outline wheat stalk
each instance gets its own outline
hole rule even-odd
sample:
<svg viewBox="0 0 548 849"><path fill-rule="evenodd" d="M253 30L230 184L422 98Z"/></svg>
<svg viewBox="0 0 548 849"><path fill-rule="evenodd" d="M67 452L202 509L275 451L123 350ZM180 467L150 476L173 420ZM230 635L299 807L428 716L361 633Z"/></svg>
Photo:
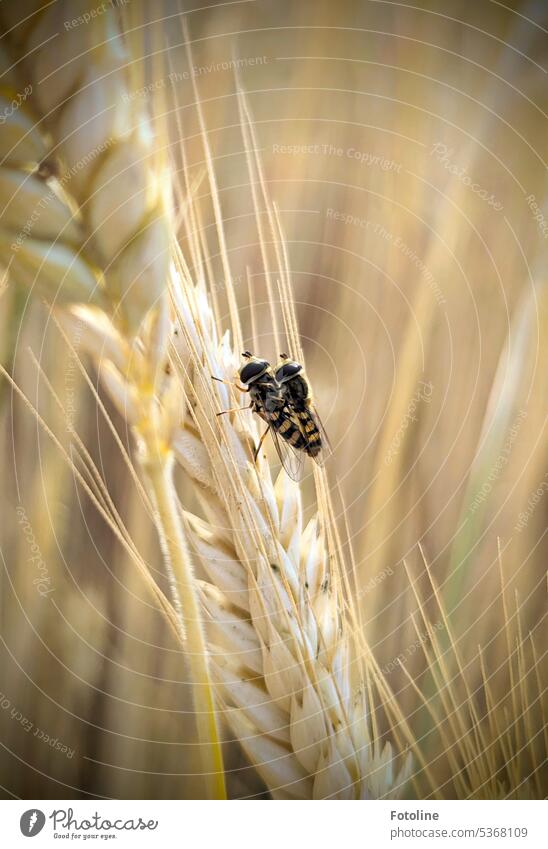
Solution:
<svg viewBox="0 0 548 849"><path fill-rule="evenodd" d="M208 796L225 796L223 767L198 596L190 558L178 514L172 478L172 425L180 419L179 389L175 381L166 380L163 371L170 328L167 307L168 250L171 228L168 178L153 160L152 134L143 110L130 104L128 93L127 53L112 8L82 21L81 25L67 30L66 23L88 13L84 3L69 4L36 5L22 25L14 28L5 42L33 60L15 74L5 45L0 54L0 69L4 86L0 103L8 131L2 134L0 188L3 205L0 256L13 279L37 289L54 309L85 304L89 321L86 329L82 324L83 345L93 348L98 328L102 347L109 341L109 352L133 399L133 425L152 500L181 637L185 642ZM7 31L19 16L13 6L3 5L2 16ZM55 161L61 169L59 179L44 180ZM47 46L55 37L55 50Z"/></svg>
<svg viewBox="0 0 548 849"><path fill-rule="evenodd" d="M105 387L136 434L151 493L167 565L171 567L174 602L188 648L205 769L215 778L220 765L198 598L205 615L212 673L224 718L276 798L367 798L398 794L410 771L409 757L396 777L390 742L382 748L372 733L362 642L344 569L324 476L317 472L318 513L304 526L300 489L282 471L274 482L264 457L255 466L251 455L258 436L251 414L216 417L216 413L235 404L226 387L211 383L211 373L232 381L238 365L241 331L223 231L222 216L203 118L198 105L211 194L227 284L236 351L217 325L206 291L207 258L198 230L188 229L194 268L173 245L174 266L167 271L168 245L172 233L167 201L168 179L151 160L151 137L143 116L125 109L121 43L110 13L89 23L81 37L59 40L55 53L39 48L53 31L62 30L63 4L56 4L28 22L23 50L33 51L34 79L49 78L33 94L70 180L58 183L51 199L51 187L27 169L49 153L32 115L22 107L10 119L11 147L3 150L1 193L8 211L0 241L0 253L14 278L40 289L68 329L76 322L82 328L81 347L93 355ZM277 212L267 199L259 161L249 155L256 210L263 202L272 242L285 331L293 351L301 354ZM200 517L178 505L171 475L174 456L196 491L204 515ZM197 583L192 576L186 536L197 553L209 580ZM257 148L244 100L240 98L246 149ZM201 219L189 179L185 188L191 202L186 226ZM259 228L265 269L269 262L265 231ZM17 228L33 223L16 251ZM171 375L165 372L166 354L171 361ZM9 69L9 59L2 55L2 69ZM274 283L267 277L272 304ZM218 784L210 793L222 795ZM34 221L37 206L44 211Z"/></svg>

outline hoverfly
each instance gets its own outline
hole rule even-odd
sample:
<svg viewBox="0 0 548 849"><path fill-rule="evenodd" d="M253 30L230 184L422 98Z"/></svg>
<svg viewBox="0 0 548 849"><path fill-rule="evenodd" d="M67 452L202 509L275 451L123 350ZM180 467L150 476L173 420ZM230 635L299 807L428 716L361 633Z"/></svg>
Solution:
<svg viewBox="0 0 548 849"><path fill-rule="evenodd" d="M287 474L294 480L300 479L302 468L302 455L298 454L298 449L304 449L306 444L300 435L293 412L287 402L283 388L276 379L269 362L253 356L249 351L245 351L242 355L246 361L239 370L239 378L244 387L238 387L241 391L250 392L251 402L247 407L235 409L251 409L268 425L253 454L255 463L266 435L270 432L280 461ZM222 415L235 410L226 410L216 415ZM213 376L216 381L221 379Z"/></svg>
<svg viewBox="0 0 548 849"><path fill-rule="evenodd" d="M310 386L304 374L303 366L299 363L290 359L286 353L281 353L279 362L274 371L274 375L277 382L282 388L283 394L291 414L291 419L296 431L286 437L295 447L302 450L321 466L331 451L331 447L320 418L314 406Z"/></svg>

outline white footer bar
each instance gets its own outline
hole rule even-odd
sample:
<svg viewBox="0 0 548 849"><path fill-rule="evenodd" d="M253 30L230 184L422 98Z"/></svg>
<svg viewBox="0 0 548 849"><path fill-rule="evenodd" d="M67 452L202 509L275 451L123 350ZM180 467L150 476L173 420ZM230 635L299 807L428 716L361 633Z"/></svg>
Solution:
<svg viewBox="0 0 548 849"><path fill-rule="evenodd" d="M1 845L9 847L31 844L36 847L76 845L149 846L164 849L201 846L214 849L290 849L312 845L316 849L381 849L385 847L414 847L418 849L500 847L535 849L548 846L547 807L545 802L520 801L368 802L296 802L240 801L229 803L201 801L146 800L100 801L11 801L0 801Z"/></svg>

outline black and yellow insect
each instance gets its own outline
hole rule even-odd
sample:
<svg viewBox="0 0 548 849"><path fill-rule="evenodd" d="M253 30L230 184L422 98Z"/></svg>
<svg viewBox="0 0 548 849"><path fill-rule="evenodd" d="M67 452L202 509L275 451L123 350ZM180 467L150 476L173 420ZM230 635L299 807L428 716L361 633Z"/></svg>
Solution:
<svg viewBox="0 0 548 849"><path fill-rule="evenodd" d="M247 408L252 410L268 425L253 455L256 459L266 435L270 432L282 465L290 477L297 480L302 476L303 458L307 454L319 463L326 443L322 436L323 430L312 405L308 384L302 373L302 366L286 357L274 373L269 362L254 356L247 350L242 355L245 360L239 371L239 378L244 387L237 387L242 391L249 392L252 401ZM217 415L233 411L229 410Z"/></svg>
<svg viewBox="0 0 548 849"><path fill-rule="evenodd" d="M290 414L281 388L274 376L270 363L265 360L253 356L249 351L245 351L242 355L245 361L239 370L239 378L243 386L236 387L242 391L250 393L251 402L248 407L242 409L251 409L268 425L260 440L253 454L255 462L265 437L270 432L280 460L287 473L294 479L298 478L300 472L298 460L298 455L292 453L286 445L283 440L287 439L288 431L287 424ZM226 410L217 415L222 415L235 410Z"/></svg>
<svg viewBox="0 0 548 849"><path fill-rule="evenodd" d="M329 450L329 443L319 417L315 409L309 384L301 364L289 358L288 354L280 354L281 361L274 370L274 375L277 382L281 387L290 413L290 420L299 434L291 433L289 440L296 448L302 450L317 462L321 464Z"/></svg>

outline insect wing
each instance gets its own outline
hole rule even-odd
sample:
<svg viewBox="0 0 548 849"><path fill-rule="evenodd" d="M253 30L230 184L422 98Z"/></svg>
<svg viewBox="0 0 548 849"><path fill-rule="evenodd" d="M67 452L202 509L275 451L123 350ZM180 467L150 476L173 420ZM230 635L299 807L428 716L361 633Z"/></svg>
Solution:
<svg viewBox="0 0 548 849"><path fill-rule="evenodd" d="M314 406L311 404L308 409L308 411L321 436L321 449L318 455L313 458L316 463L320 466L323 466L327 459L333 454L333 450L321 419Z"/></svg>

